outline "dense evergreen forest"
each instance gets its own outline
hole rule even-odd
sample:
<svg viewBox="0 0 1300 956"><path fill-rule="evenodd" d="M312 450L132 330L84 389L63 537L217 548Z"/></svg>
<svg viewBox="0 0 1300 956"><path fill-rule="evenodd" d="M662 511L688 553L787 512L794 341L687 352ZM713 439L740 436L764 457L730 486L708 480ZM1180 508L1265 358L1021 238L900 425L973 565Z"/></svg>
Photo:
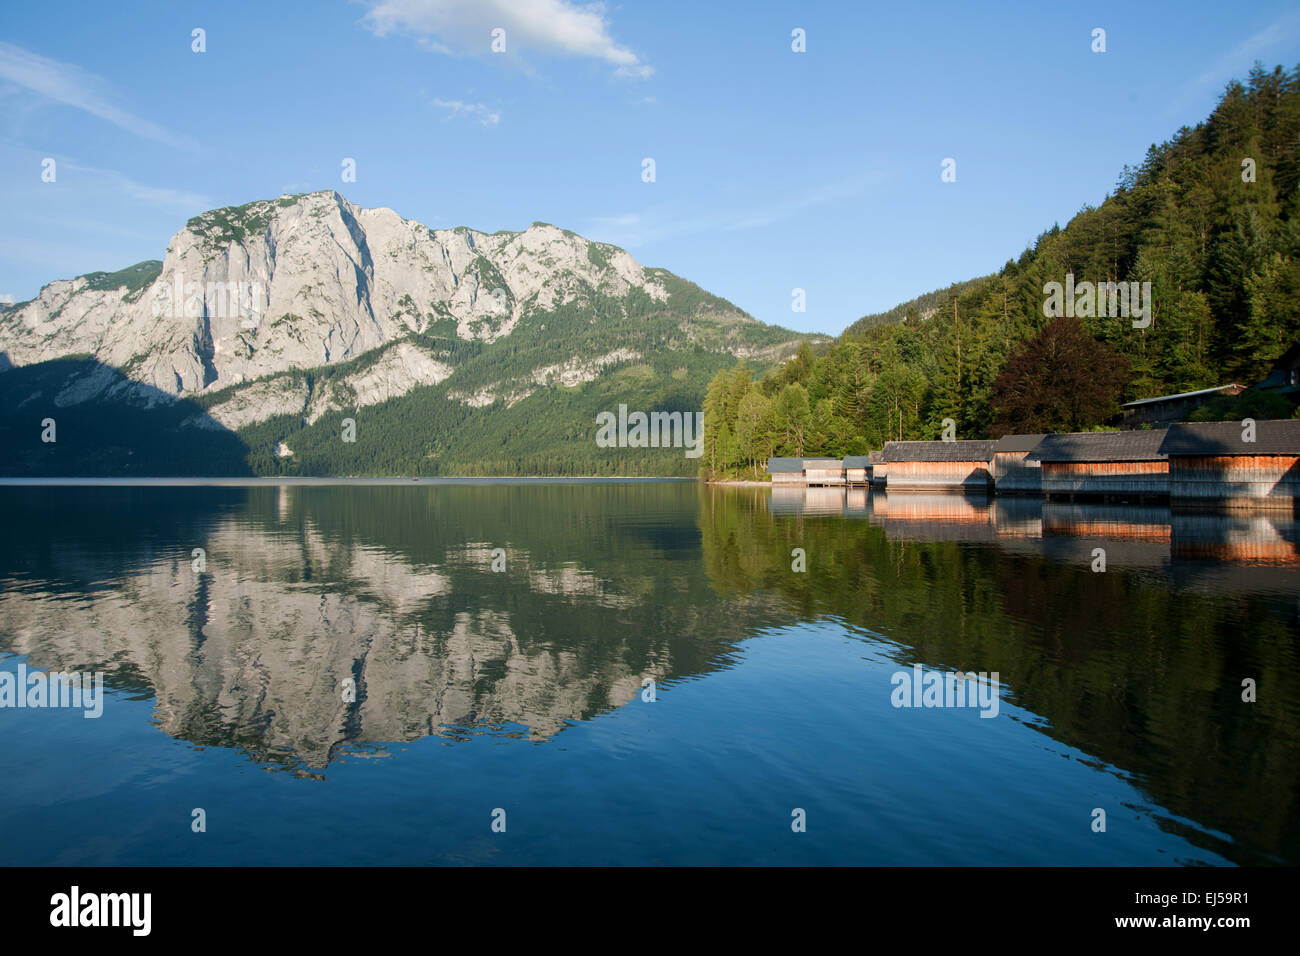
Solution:
<svg viewBox="0 0 1300 956"><path fill-rule="evenodd" d="M1022 431L1087 430L1115 422L1122 401L1231 383L1255 384L1300 332L1300 70L1265 69L1257 63L1246 83L1231 82L1209 119L1150 149L1139 167L1124 166L1113 194L1078 213L1063 229L1056 225L997 273L920 297L892 312L863 318L827 348L804 348L796 358L758 378L743 363L714 376L706 397L705 475L754 477L768 455L862 454L888 440L940 438L945 418L955 421L957 438L981 438ZM1045 285L1065 282L1068 274L1080 282L1150 282L1151 323L1139 329L1127 318L1084 315L1056 318L1045 315ZM1294 410L1283 400L1252 393L1239 401L1216 404L1222 416L1290 417Z"/></svg>

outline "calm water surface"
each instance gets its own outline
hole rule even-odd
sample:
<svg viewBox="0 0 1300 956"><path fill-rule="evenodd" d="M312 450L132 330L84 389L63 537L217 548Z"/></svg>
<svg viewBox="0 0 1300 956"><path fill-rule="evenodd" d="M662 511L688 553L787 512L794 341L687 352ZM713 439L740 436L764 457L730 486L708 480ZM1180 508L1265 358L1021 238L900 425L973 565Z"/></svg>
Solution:
<svg viewBox="0 0 1300 956"><path fill-rule="evenodd" d="M1294 518L1171 514L1168 510L860 492L704 487L691 483L486 483L230 487L0 487L7 529L0 545L0 670L104 671L108 690L100 719L74 709L0 709L0 864L1298 864L1300 550ZM999 674L997 717L969 708L894 708L892 675L913 667ZM193 809L205 810L207 832L191 831ZM1245 678L1257 682L1257 702L1241 701ZM1106 810L1106 832L1093 832L1094 810ZM795 548L806 553L806 572L791 570ZM495 809L505 810L506 832L492 832ZM1106 572L1092 572L1097 547L1106 551ZM796 808L806 814L806 832L791 831Z"/></svg>

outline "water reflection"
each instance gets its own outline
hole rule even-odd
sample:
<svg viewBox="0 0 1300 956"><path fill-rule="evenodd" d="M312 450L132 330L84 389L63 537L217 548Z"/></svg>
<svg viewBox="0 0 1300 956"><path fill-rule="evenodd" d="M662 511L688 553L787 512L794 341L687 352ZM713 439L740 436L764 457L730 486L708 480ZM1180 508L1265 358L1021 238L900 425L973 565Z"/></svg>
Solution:
<svg viewBox="0 0 1300 956"><path fill-rule="evenodd" d="M650 679L668 687L735 667L743 642L783 625L834 630L901 666L998 672L1012 706L1039 731L1148 793L1160 825L1212 853L1240 862L1300 862L1297 769L1300 765L1299 540L1294 522L1274 515L1183 514L1163 509L828 488L754 488L603 484L188 488L0 488L11 531L0 546L0 653L24 655L32 668L106 671L111 686L152 699L156 727L173 738L242 751L261 764L320 779L349 748L432 737L451 742L506 736L547 746L562 743L567 727L625 707ZM913 717L886 710L886 722L825 721L809 746L886 746ZM767 703L725 725L698 728L701 740L743 741L764 719L817 707L787 698L773 677ZM883 768L901 778L932 773L929 740ZM1259 701L1242 703L1242 678L1258 681ZM807 553L807 572L791 569L795 547ZM1106 552L1106 573L1091 571L1097 548ZM852 697L837 701L841 714L854 715Z"/></svg>
<svg viewBox="0 0 1300 956"><path fill-rule="evenodd" d="M1297 773L1300 769L1300 553L1296 523L1289 515L1185 513L1150 507L1056 503L1032 499L872 492L865 507L866 523L844 519L863 515L863 500L838 489L786 489L766 516L759 498L745 504L724 541L704 539L711 572L727 590L778 589L804 614L832 613L898 642L897 661L941 669L999 672L1012 701L1040 718L1042 732L1128 774L1174 814L1232 836L1224 855L1251 863L1300 860ZM786 574L791 547L805 548L813 574ZM1243 700L1244 679L1270 690L1251 704ZM729 558L737 550L766 556L747 565ZM1106 554L1105 572L1093 570L1098 548ZM1195 839L1216 846L1218 839L1200 833Z"/></svg>
<svg viewBox="0 0 1300 956"><path fill-rule="evenodd" d="M660 511L663 499L631 485L581 489L581 506L570 507L574 488L285 488L227 492L187 489L26 489L15 535L5 544L0 582L0 651L27 656L32 668L105 670L112 686L146 689L156 698L156 722L165 733L200 744L239 747L256 759L308 772L323 770L347 741L408 741L428 735L504 732L539 740L639 695L644 680L665 681L714 669L726 646L748 635L765 602L747 600L751 615L699 613L718 604L702 575L671 570L675 555L698 552L698 532ZM344 700L344 681L355 682L355 701Z"/></svg>
<svg viewBox="0 0 1300 956"><path fill-rule="evenodd" d="M990 544L1014 553L1045 555L1062 562L1091 562L1093 549L1106 542L1107 564L1166 571L1171 582L1198 579L1231 592L1286 591L1300 596L1300 523L1285 511L1178 512L1166 506L1050 502L1030 497L996 497L966 494L888 493L855 488L779 487L771 491L770 512L774 517L817 516L865 517L891 540L926 542L943 541ZM1232 566L1251 569L1249 573L1231 574Z"/></svg>

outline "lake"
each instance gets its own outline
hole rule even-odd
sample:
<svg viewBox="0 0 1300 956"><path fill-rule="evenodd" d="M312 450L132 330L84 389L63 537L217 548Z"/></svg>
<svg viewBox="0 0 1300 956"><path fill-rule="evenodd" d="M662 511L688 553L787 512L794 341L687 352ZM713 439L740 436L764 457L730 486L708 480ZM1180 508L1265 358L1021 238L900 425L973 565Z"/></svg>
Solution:
<svg viewBox="0 0 1300 956"><path fill-rule="evenodd" d="M10 689L37 686L32 672L103 673L99 717L72 706L0 706L0 863L81 865L362 864L1211 865L1300 863L1300 654L1300 532L1293 516L1184 514L1157 507L1097 506L856 490L723 487L686 482L424 482L0 487L6 530L0 549L0 668Z"/></svg>

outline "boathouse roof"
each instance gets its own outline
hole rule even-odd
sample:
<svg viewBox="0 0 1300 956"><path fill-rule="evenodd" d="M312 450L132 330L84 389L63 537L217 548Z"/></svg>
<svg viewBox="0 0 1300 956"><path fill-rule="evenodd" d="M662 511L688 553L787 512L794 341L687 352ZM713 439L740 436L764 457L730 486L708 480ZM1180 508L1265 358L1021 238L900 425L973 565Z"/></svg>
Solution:
<svg viewBox="0 0 1300 956"><path fill-rule="evenodd" d="M1048 462L1153 461L1167 458L1159 449L1167 434L1167 429L1108 432L1049 434L1029 454L1026 459Z"/></svg>
<svg viewBox="0 0 1300 956"><path fill-rule="evenodd" d="M896 441L886 442L883 451L883 459L884 463L897 462L936 462L969 461L987 462L991 459L994 442L986 440L962 440L960 441Z"/></svg>
<svg viewBox="0 0 1300 956"><path fill-rule="evenodd" d="M1172 402L1219 393L1235 395L1243 391L1244 387L1234 383L1170 395L1150 397L1132 401L1122 404L1120 408L1133 408L1155 403Z"/></svg>
<svg viewBox="0 0 1300 956"><path fill-rule="evenodd" d="M1035 434L1009 434L1004 436L995 443L993 450L994 454L1006 452L1007 453L1029 452L1036 448L1046 436L1044 432Z"/></svg>
<svg viewBox="0 0 1300 956"><path fill-rule="evenodd" d="M845 468L865 468L871 463L868 456L846 456L843 460L843 464Z"/></svg>
<svg viewBox="0 0 1300 956"><path fill-rule="evenodd" d="M884 459L882 450L873 450L868 453L867 459L869 464L873 465L883 463Z"/></svg>
<svg viewBox="0 0 1300 956"><path fill-rule="evenodd" d="M767 470L769 474L786 473L802 474L804 467L802 458L774 457L768 459L767 466Z"/></svg>
<svg viewBox="0 0 1300 956"><path fill-rule="evenodd" d="M1160 450L1165 454L1172 456L1244 456L1267 455L1300 455L1300 420L1262 420L1255 423L1255 442L1243 441L1245 430L1239 421L1176 424L1171 426Z"/></svg>

